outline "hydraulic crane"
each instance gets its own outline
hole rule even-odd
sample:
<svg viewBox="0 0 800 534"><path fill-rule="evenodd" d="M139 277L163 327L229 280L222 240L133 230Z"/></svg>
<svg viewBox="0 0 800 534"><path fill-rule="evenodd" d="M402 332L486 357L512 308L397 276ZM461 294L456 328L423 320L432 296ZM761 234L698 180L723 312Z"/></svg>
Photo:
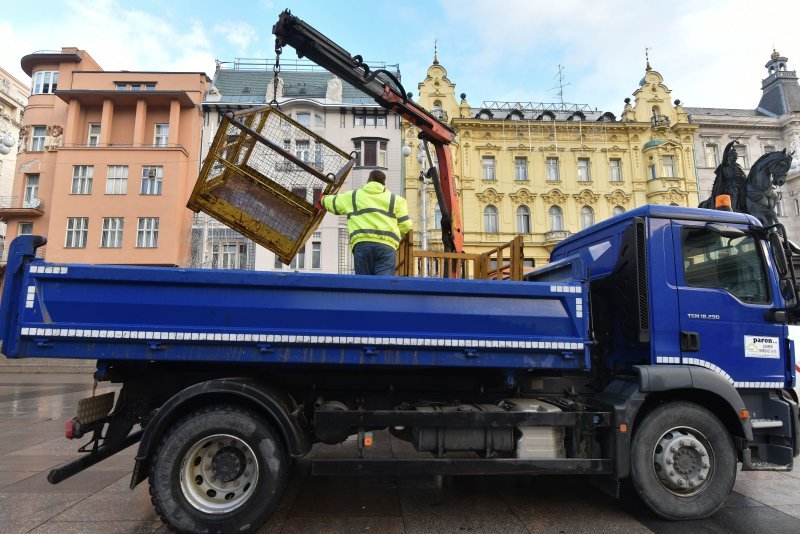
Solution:
<svg viewBox="0 0 800 534"><path fill-rule="evenodd" d="M410 99L410 93L406 93L400 81L390 72L383 69L372 70L359 54L354 56L286 9L273 28L276 39L276 54L280 54L283 47L288 45L295 49L299 57L306 57L368 95L383 107L394 112L420 129L420 136L429 162L428 178L432 180L441 212L442 241L446 252L463 252L463 236L459 203L453 173L453 165L450 144L455 138L456 132ZM434 146L439 168L433 164L428 145Z"/></svg>

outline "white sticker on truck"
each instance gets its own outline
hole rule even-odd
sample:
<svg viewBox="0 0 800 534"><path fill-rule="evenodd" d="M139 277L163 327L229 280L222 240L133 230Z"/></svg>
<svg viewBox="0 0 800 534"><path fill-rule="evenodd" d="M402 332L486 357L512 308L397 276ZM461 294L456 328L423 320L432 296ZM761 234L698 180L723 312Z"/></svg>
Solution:
<svg viewBox="0 0 800 534"><path fill-rule="evenodd" d="M744 336L745 358L755 358L780 359L780 341L778 337L752 336Z"/></svg>

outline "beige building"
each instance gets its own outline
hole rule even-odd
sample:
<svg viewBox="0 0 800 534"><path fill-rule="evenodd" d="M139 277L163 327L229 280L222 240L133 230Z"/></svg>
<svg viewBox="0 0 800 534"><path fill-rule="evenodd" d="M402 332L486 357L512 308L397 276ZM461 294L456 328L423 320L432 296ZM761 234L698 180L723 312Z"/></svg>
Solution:
<svg viewBox="0 0 800 534"><path fill-rule="evenodd" d="M387 174L387 186L392 192L401 193L401 121L398 116L382 108L373 99L309 61L290 62L282 59L277 96L279 110L338 148L347 152L355 152L358 159L342 190L362 187L372 169L380 169ZM193 266L204 267L336 273L353 273L346 217L327 214L316 231L289 265L285 265L272 253L203 214L195 216L193 239ZM220 64L215 73L212 87L203 104L205 115L203 137L204 154L215 134L221 113L267 104L272 101L275 90L271 61L252 61ZM310 142L277 139L276 141L304 161L313 162L315 155ZM399 78L398 65L370 65L375 68L392 68ZM307 199L313 204L318 191L306 191Z"/></svg>
<svg viewBox="0 0 800 534"><path fill-rule="evenodd" d="M782 197L778 205L779 220L785 225L790 238L796 243L800 242L800 167L797 163L800 156L800 86L796 72L789 69L788 59L774 50L765 65L767 75L762 81L762 97L756 108L734 109L703 107L686 107L691 120L698 128L695 138L695 153L700 185L700 199L704 200L710 196L715 176L714 171L721 161L722 152L727 144L738 139L737 151L739 156L738 162L747 174L754 162L765 153L785 149L789 152L795 151L793 166L790 170L785 185L779 189Z"/></svg>
<svg viewBox="0 0 800 534"><path fill-rule="evenodd" d="M18 141L22 123L23 110L27 104L29 93L28 86L11 75L5 70L0 67L0 205L14 203L11 196L16 164L17 153L22 147ZM6 225L4 220L0 220L0 258L5 249Z"/></svg>
<svg viewBox="0 0 800 534"><path fill-rule="evenodd" d="M7 221L9 239L21 234L39 234L49 238L44 257L50 262L66 262L184 266L189 264L192 213L184 207L197 177L200 158L201 103L210 80L203 72L160 72L104 71L86 51L65 47L61 51L33 53L22 58L21 67L32 78L32 91L25 112L11 198L21 200L0 205L0 217Z"/></svg>
<svg viewBox="0 0 800 534"><path fill-rule="evenodd" d="M598 221L647 203L692 206L697 204L697 180L694 167L693 136L697 127L689 123L688 116L679 101L671 102L671 93L660 74L647 65L644 77L626 104L621 117L585 105L520 102L484 102L478 107L470 106L464 93L456 100L455 84L448 79L445 68L435 59L419 89L419 103L457 131L457 140L452 146L456 182L460 195L466 252L482 252L523 235L527 267L546 263L553 246L562 239ZM418 180L421 168L414 157L406 161L406 194L420 237L426 227L431 249L440 248L439 215L433 190ZM417 128L404 123L403 139L417 154ZM420 213L424 194L427 213Z"/></svg>

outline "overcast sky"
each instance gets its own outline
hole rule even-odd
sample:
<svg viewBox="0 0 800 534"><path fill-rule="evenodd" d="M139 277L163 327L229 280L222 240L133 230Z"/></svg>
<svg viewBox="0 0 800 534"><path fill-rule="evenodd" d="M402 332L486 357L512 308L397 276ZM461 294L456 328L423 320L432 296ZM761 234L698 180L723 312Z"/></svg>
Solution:
<svg viewBox="0 0 800 534"><path fill-rule="evenodd" d="M636 89L645 69L645 48L649 48L651 67L661 73L674 98L680 98L686 106L744 108L756 108L760 97L760 84L767 71L763 68L774 48L789 58L789 69L800 70L800 3L796 0L705 0L658 2L607 0L416 0L390 1L339 0L167 1L77 0L7 1L0 12L1 66L24 82L29 81L18 65L21 57L36 50L58 50L64 46L75 46L89 52L105 70L171 70L202 71L213 77L215 59L229 62L242 57L267 59L274 57L274 40L270 30L285 7L349 51L371 61L399 63L405 88L417 95L417 88L433 58L434 43L438 41L438 57L458 93L465 92L472 107L487 101L559 102L556 86L559 64L564 70L563 100L621 114L624 99Z"/></svg>

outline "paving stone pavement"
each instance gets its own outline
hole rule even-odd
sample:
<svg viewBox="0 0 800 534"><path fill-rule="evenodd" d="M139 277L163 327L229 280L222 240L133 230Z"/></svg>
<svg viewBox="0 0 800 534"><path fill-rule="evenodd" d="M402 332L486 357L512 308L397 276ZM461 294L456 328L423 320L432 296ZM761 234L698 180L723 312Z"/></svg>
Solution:
<svg viewBox="0 0 800 534"><path fill-rule="evenodd" d="M735 490L722 510L707 520L672 523L658 519L627 491L621 500L612 499L580 477L530 477L524 476L417 478L395 477L310 477L310 459L351 456L354 443L337 446L316 446L308 458L295 462L286 498L260 533L352 533L356 532L405 533L591 533L597 532L642 533L800 533L800 471L785 473L760 472L739 473ZM131 491L128 487L135 446L55 486L45 480L48 470L75 457L80 443L63 438L64 421L73 415L76 402L92 390L91 374L10 372L0 367L0 534L44 533L72 534L161 533L168 532L151 505L146 482ZM408 454L408 445L379 434L371 454ZM101 385L97 393L112 390Z"/></svg>

